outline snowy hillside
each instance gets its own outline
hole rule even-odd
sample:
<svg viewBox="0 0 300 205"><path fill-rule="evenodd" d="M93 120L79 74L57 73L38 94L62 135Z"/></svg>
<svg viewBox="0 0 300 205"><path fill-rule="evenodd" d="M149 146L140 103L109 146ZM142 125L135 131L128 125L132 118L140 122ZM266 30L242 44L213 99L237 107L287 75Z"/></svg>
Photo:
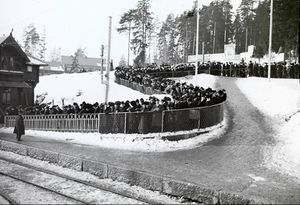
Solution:
<svg viewBox="0 0 300 205"><path fill-rule="evenodd" d="M64 98L65 104L71 104L74 102L80 103L84 101L88 103L103 102L105 101L105 85L101 83L101 79L100 72L90 72L88 73L60 74L56 75L41 76L40 81L37 85L35 91L35 95L45 95L44 103L52 102L54 99L54 104L61 105L62 103L62 98ZM114 82L115 77L113 71L110 74L110 81L108 101L127 100L133 100L141 98L149 98L149 96L133 90L124 86L119 85ZM204 74L197 76L197 80L198 84L205 88L210 87L214 87L216 79L215 77ZM154 95L159 98L162 98L166 95Z"/></svg>
<svg viewBox="0 0 300 205"><path fill-rule="evenodd" d="M278 169L282 170L289 174L291 174L300 178L300 81L296 79L272 79L269 83L267 79L253 77L245 79L238 79L237 84L241 91L245 94L252 104L258 108L263 113L273 120L270 123L275 131L275 138L277 141L276 146L272 148L271 153L270 160L267 160L270 166L274 166Z"/></svg>

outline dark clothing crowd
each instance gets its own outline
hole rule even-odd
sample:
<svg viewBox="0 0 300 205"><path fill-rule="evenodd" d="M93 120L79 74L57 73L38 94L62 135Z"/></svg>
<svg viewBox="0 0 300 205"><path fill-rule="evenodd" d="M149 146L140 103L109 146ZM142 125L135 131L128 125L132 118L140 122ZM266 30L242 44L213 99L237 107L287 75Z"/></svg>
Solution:
<svg viewBox="0 0 300 205"><path fill-rule="evenodd" d="M145 87L150 87L154 90L158 90L163 93L171 95L173 104L174 104L173 109L178 109L196 107L212 105L222 102L226 100L226 93L225 89L217 91L210 88L204 89L203 87L195 86L191 84L175 82L174 80L166 78L160 77L155 77L151 74L152 69L142 68L137 68L127 67L129 68L121 67L117 67L115 73L116 78L122 79L137 83ZM162 72L166 71L162 69Z"/></svg>
<svg viewBox="0 0 300 205"><path fill-rule="evenodd" d="M238 63L230 63L210 62L202 64L198 64L199 68L198 73L206 72L215 75L219 75L231 77L252 77L250 76L259 77L268 77L268 64L259 64L255 62L250 61L249 63L242 62L237 64ZM299 64L293 63L289 64L280 62L282 63L271 63L271 78L285 78L300 79L300 71Z"/></svg>

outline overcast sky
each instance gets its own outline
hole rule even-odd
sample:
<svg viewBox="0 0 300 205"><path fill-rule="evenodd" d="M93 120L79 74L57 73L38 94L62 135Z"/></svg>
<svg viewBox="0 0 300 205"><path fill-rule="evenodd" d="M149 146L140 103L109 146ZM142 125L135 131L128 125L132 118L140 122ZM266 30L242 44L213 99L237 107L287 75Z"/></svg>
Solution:
<svg viewBox="0 0 300 205"><path fill-rule="evenodd" d="M99 57L101 50L101 44L107 45L108 39L108 16L112 16L112 38L111 57L114 61L116 65L123 55L127 60L127 49L128 33L119 34L116 30L118 26L118 22L122 14L130 9L135 8L138 0L0 0L1 9L0 16L0 35L9 35L12 28L14 29L13 36L20 42L22 42L22 37L25 27L32 23L38 28L38 32L42 34L44 26L46 30L46 42L47 46L46 59L48 58L50 52L55 48L61 48L61 55L72 55L78 47L85 48L87 56L92 57ZM155 16L161 21L165 19L170 12L177 16L184 11L192 7L194 0L151 0L151 10ZM242 0L230 0L235 10L239 5ZM200 0L200 2L206 5L213 0Z"/></svg>

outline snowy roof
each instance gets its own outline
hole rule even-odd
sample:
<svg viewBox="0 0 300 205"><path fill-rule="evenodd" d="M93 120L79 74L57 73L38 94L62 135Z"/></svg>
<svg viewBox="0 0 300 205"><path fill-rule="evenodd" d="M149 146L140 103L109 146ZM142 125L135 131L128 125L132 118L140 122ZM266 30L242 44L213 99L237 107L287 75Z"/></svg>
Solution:
<svg viewBox="0 0 300 205"><path fill-rule="evenodd" d="M62 66L56 66L58 67L54 66L52 66L51 65L50 70L55 71L60 71L64 72L64 68L63 70Z"/></svg>
<svg viewBox="0 0 300 205"><path fill-rule="evenodd" d="M31 62L27 62L28 65L37 65L44 66L48 65L48 64L32 56L28 55L27 55L30 61Z"/></svg>
<svg viewBox="0 0 300 205"><path fill-rule="evenodd" d="M79 65L86 66L97 66L97 67L101 66L101 58L85 57L79 57L78 61ZM61 57L62 61L63 66L64 65L68 64L72 64L73 60L72 56L66 56L62 55ZM105 64L105 60L104 58L104 62Z"/></svg>
<svg viewBox="0 0 300 205"><path fill-rule="evenodd" d="M19 74L23 74L25 73L21 71L9 70L0 70L0 72L5 73L12 73Z"/></svg>

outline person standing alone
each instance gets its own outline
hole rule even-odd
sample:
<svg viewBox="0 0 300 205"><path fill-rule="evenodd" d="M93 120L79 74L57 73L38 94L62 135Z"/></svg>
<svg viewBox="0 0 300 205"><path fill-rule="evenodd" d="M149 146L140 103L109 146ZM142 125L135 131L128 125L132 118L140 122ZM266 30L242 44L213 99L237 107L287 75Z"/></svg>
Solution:
<svg viewBox="0 0 300 205"><path fill-rule="evenodd" d="M18 142L19 141L21 140L21 136L25 134L25 131L24 120L21 113L20 111L16 119L15 124L14 132L12 132L16 134L16 138Z"/></svg>

